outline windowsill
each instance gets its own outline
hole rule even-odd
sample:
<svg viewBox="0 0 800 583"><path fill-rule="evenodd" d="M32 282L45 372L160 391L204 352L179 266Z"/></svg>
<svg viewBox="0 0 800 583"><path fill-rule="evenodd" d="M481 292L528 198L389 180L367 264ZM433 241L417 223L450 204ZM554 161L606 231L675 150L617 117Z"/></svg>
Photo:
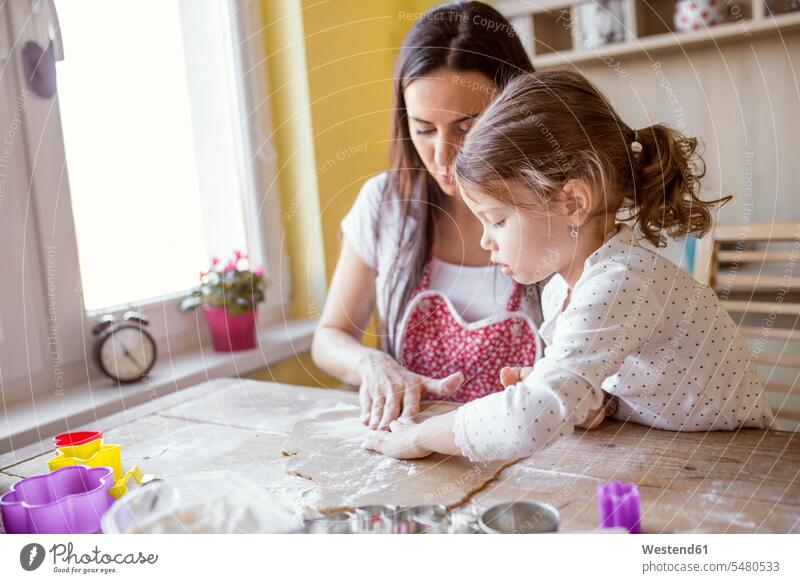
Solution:
<svg viewBox="0 0 800 583"><path fill-rule="evenodd" d="M218 353L209 348L190 351L175 355L163 355L150 373L149 383L143 382L119 385L109 379L101 378L86 384L64 388L62 395L35 395L35 405L30 400L11 405L6 411L6 416L0 428L0 455L37 442L62 432L73 430L98 419L212 379L222 377L238 377L295 355L309 350L316 322L312 320L296 320L262 330L259 334L258 346L252 350L230 353Z"/></svg>

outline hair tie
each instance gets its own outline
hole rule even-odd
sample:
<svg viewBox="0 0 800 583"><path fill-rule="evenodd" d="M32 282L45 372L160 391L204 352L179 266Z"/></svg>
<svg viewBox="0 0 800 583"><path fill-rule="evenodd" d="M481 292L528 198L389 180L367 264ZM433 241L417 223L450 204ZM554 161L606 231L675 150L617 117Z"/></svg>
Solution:
<svg viewBox="0 0 800 583"><path fill-rule="evenodd" d="M631 149L634 153L638 154L642 152L643 148L642 144L638 140L638 130L633 129L634 135L633 140L630 145Z"/></svg>

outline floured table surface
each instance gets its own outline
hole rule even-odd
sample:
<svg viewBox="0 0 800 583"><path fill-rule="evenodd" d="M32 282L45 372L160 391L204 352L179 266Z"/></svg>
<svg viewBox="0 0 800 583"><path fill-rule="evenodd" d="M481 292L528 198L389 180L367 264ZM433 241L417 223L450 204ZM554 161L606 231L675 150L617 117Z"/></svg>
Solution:
<svg viewBox="0 0 800 583"><path fill-rule="evenodd" d="M514 462L472 463L463 457L435 454L422 459L408 460L396 460L359 447L370 430L359 421L359 407L354 407L329 412L295 424L285 445L286 466L289 473L307 479L319 487L320 497L316 503L316 509L323 513L352 510L357 506L384 504L407 506L442 504L449 508L461 506L496 478L502 470ZM454 406L441 404L425 407L419 419L451 411Z"/></svg>
<svg viewBox="0 0 800 583"><path fill-rule="evenodd" d="M124 468L134 464L165 479L188 472L223 470L249 477L294 512L309 513L317 509L387 500L396 503L457 503L460 491L466 493L492 473L487 471L458 491L452 477L475 474L474 466L462 459L437 456L412 462L393 462L375 453L358 451L356 442L365 429L354 416L359 401L354 391L321 389L239 379L216 379L98 421L93 428L104 431L106 442L121 444ZM608 420L598 430L577 432L554 446L503 470L466 502L480 510L494 504L518 500L546 501L560 510L562 532L591 530L597 526L595 487L611 479L638 483L642 500L644 532L800 532L800 434L749 429L731 432L674 433ZM4 492L19 478L47 472L46 460L54 455L49 435L42 444L0 456L0 492ZM315 469L317 476L305 475Z"/></svg>

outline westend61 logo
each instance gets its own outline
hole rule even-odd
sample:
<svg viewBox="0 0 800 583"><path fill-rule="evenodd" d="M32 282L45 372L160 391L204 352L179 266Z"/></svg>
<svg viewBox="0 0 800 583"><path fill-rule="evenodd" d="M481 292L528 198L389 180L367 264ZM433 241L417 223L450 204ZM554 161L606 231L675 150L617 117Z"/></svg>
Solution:
<svg viewBox="0 0 800 583"><path fill-rule="evenodd" d="M114 554L104 553L96 545L91 551L84 553L75 553L72 542L65 544L53 544L47 552L41 544L31 543L25 545L20 552L20 566L27 571L33 571L40 567L48 554L52 557L53 571L57 573L87 574L94 573L108 574L118 571L114 565L142 565L155 564L159 558L158 554L128 553L118 553Z"/></svg>

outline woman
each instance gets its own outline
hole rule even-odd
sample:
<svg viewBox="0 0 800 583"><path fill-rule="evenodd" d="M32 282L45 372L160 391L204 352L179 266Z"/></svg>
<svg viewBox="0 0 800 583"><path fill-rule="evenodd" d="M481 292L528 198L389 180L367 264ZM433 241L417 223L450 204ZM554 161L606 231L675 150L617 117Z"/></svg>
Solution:
<svg viewBox="0 0 800 583"><path fill-rule="evenodd" d="M439 6L424 14L406 36L396 64L391 170L367 181L342 225L343 246L312 347L312 358L317 366L347 383L359 386L362 422L374 429L386 429L396 417L412 418L418 413L420 398L442 398L463 403L501 389L501 367L509 362L531 367L539 349L536 326L541 320L537 286L522 287L491 261L490 253L480 246L482 227L455 190L449 167L464 135L499 90L518 74L532 72L533 66L509 22L492 7L477 1ZM377 306L383 342L380 351L362 345L360 341L369 317ZM504 370L503 385L516 380L514 371Z"/></svg>

